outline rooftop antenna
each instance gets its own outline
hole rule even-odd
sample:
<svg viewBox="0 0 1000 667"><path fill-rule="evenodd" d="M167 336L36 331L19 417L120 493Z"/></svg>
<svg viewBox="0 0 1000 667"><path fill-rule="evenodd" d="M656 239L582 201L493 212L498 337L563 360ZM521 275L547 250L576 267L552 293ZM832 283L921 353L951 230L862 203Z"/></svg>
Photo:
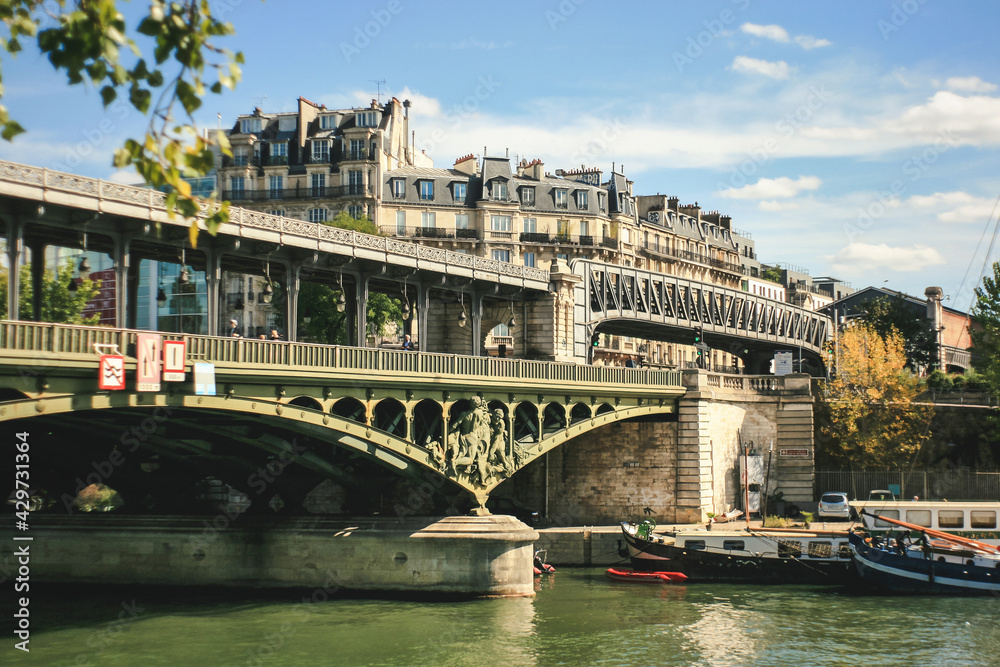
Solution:
<svg viewBox="0 0 1000 667"><path fill-rule="evenodd" d="M264 101L268 99L268 97L266 94L255 98L256 102L255 108L256 107L262 107Z"/></svg>
<svg viewBox="0 0 1000 667"><path fill-rule="evenodd" d="M386 79L380 80L369 80L372 82L376 83L377 87L377 101L381 106L381 91L380 93L381 85L386 85Z"/></svg>

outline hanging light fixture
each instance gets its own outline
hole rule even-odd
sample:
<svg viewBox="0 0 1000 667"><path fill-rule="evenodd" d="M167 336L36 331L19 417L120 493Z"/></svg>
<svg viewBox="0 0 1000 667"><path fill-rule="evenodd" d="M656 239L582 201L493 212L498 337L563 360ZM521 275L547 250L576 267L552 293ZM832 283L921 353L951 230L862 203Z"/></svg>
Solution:
<svg viewBox="0 0 1000 667"><path fill-rule="evenodd" d="M156 298L157 304L160 308L166 306L167 301L167 297L161 282L159 286Z"/></svg>
<svg viewBox="0 0 1000 667"><path fill-rule="evenodd" d="M402 307L401 316L404 321L409 320L411 315L411 310L410 306L408 302L408 296L405 283L404 281L403 289L404 303Z"/></svg>
<svg viewBox="0 0 1000 667"><path fill-rule="evenodd" d="M187 269L186 264L186 249L182 248L181 264L182 266L180 273L177 280L178 284L183 285L190 283L190 275Z"/></svg>
<svg viewBox="0 0 1000 667"><path fill-rule="evenodd" d="M509 329L513 329L516 327L516 323L513 311L513 304L511 301L510 306L510 317L507 325Z"/></svg>
<svg viewBox="0 0 1000 667"><path fill-rule="evenodd" d="M74 294L77 292L78 286L75 278L71 277L67 286L68 291Z"/></svg>
<svg viewBox="0 0 1000 667"><path fill-rule="evenodd" d="M269 273L269 259L265 265L265 275L266 281L263 289L260 295L261 301L265 304L271 304L273 297L273 291L272 282Z"/></svg>
<svg viewBox="0 0 1000 667"><path fill-rule="evenodd" d="M78 266L78 271L81 279L84 280L88 279L91 271L91 267L88 259L86 255L87 251L87 234L83 233L83 253L81 256L81 260Z"/></svg>
<svg viewBox="0 0 1000 667"><path fill-rule="evenodd" d="M234 305L234 309L238 311L243 311L245 307L242 297L239 297L235 303Z"/></svg>
<svg viewBox="0 0 1000 667"><path fill-rule="evenodd" d="M458 323L460 327L465 327L467 320L467 316L464 307L464 294L460 292L460 299L462 310L458 318Z"/></svg>
<svg viewBox="0 0 1000 667"><path fill-rule="evenodd" d="M344 312L346 309L346 300L344 296L344 290L342 280L342 273L338 273L338 280L339 288L340 292L336 300L336 308L338 312Z"/></svg>

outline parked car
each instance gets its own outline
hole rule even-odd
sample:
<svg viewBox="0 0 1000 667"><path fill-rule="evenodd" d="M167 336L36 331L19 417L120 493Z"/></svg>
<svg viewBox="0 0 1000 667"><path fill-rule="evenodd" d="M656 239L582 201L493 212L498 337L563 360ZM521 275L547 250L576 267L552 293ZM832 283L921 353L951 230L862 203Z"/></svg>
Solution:
<svg viewBox="0 0 1000 667"><path fill-rule="evenodd" d="M849 503L848 494L843 492L827 492L822 495L818 505L818 516L821 518L838 518L846 520L853 518L852 509Z"/></svg>
<svg viewBox="0 0 1000 667"><path fill-rule="evenodd" d="M869 494L869 501L894 501L896 500L892 491L888 490L872 490Z"/></svg>

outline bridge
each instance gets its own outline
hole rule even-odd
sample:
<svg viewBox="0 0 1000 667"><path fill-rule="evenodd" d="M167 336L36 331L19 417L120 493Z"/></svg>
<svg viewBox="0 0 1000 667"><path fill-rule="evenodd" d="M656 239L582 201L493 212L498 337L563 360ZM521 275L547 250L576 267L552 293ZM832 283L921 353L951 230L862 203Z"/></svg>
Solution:
<svg viewBox="0 0 1000 667"><path fill-rule="evenodd" d="M276 458L302 468L313 485L303 490L301 476L292 484L277 482L286 498L300 498L323 478L358 486L345 469L343 452L368 460L416 483L439 489L445 480L474 497L481 512L491 491L523 467L571 439L612 422L676 412L677 399L684 394L677 371L597 367L560 363L186 335L164 334L162 339L184 342L187 358L184 381L151 388L136 382L138 331L93 327L0 321L0 422L14 423L20 431L58 433L50 451L54 482L102 468L89 462L92 456L120 450L173 460L196 476L214 476L245 490L247 476ZM98 384L100 353L118 350L125 356L126 389L119 391L100 390ZM196 362L213 365L215 389L199 389L193 373ZM127 485L137 483L121 475L115 481Z"/></svg>
<svg viewBox="0 0 1000 667"><path fill-rule="evenodd" d="M353 321L349 338L353 345L364 346L368 297L372 290L394 295L414 305L416 333L423 350L481 355L486 332L512 315L517 302L524 327L520 328L519 355L585 364L591 362L589 342L594 331L690 344L692 327L703 327L707 344L741 358L753 372L762 372L775 349L796 349L818 373L823 364L822 346L832 326L826 317L799 307L728 288L641 269L577 259L568 266L555 261L551 271L435 248L394 238L378 236L232 207L229 220L214 237L201 233L197 250L188 248L189 221L167 215L165 194L145 188L132 187L0 160L0 218L5 224L8 270L16 274L25 247L40 255L48 245L69 245L107 253L115 264L115 327L136 329L140 263L143 259L188 264L205 274L207 301L206 335L217 335L227 318L219 287L223 270L280 279L288 294L285 317L288 339L298 339L299 291L305 280L345 288L352 294L346 305ZM18 281L9 281L7 303L11 319L17 319ZM468 310L471 325L459 333L448 325ZM44 267L34 261L32 278L39 282ZM34 319L40 321L40 305L36 299Z"/></svg>

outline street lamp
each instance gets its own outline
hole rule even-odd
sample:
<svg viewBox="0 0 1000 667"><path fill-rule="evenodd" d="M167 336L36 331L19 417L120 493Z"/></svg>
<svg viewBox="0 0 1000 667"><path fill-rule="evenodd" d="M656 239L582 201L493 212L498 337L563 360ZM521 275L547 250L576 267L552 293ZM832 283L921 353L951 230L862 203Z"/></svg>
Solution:
<svg viewBox="0 0 1000 667"><path fill-rule="evenodd" d="M512 330L516 327L516 323L515 318L513 312L513 305L511 301L510 306L510 318L507 324L508 328Z"/></svg>
<svg viewBox="0 0 1000 667"><path fill-rule="evenodd" d="M339 292L338 296L336 300L336 307L337 311L343 313L346 309L346 300L344 296L344 291L342 279L342 273L338 273L338 278Z"/></svg>
<svg viewBox="0 0 1000 667"><path fill-rule="evenodd" d="M464 307L464 294L460 292L460 299L462 310L458 318L458 323L460 327L465 327L467 320L467 316Z"/></svg>

